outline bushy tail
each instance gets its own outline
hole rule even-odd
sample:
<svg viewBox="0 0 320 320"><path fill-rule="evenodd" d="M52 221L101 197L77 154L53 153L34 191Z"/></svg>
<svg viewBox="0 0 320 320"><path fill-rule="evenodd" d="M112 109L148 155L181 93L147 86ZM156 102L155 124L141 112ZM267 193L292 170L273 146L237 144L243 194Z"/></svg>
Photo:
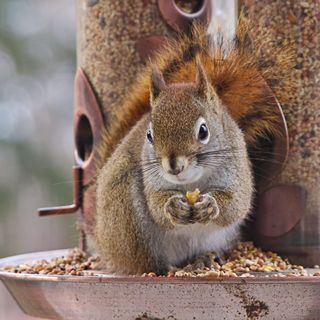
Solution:
<svg viewBox="0 0 320 320"><path fill-rule="evenodd" d="M100 156L96 162L99 169L110 156L117 145L144 114L150 110L149 93L151 65L155 66L163 75L167 83L194 82L196 71L196 56L199 56L210 80L222 101L244 132L247 144L254 144L259 137L267 132L273 132L277 129L279 117L270 105L273 91L281 102L285 102L288 90L292 90L292 85L286 80L293 65L293 56L290 44L285 44L271 50L267 46L265 39L252 39L250 35L250 24L242 13L239 19L235 37L232 41L225 41L222 36L211 37L207 33L207 28L195 22L190 35L180 34L175 39L171 40L158 52L153 60L141 73L137 81L133 86L123 105L118 109L114 119L109 127L105 129L103 142L100 147Z"/></svg>

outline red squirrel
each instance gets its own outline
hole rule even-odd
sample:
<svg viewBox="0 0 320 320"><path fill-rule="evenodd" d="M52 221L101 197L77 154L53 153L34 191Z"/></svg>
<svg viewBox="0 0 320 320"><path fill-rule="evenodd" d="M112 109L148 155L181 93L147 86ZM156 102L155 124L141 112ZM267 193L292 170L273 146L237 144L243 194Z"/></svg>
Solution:
<svg viewBox="0 0 320 320"><path fill-rule="evenodd" d="M221 39L214 40L201 25L195 25L191 34L180 36L166 45L142 71L125 102L117 111L116 118L104 134L104 142L101 146L101 167L97 179L97 211L95 233L96 248L107 271L119 274L139 274L152 271L163 274L173 267L182 266L211 252L219 254L232 247L233 243L239 239L239 229L250 213L254 186L252 168L248 153L248 146L255 144L261 136L274 132L278 125L278 118L268 104L270 98L267 87L277 85L277 68L286 69L290 64L286 49L275 51L276 60L269 65L260 61L261 48L253 49L246 23L240 22L234 40L227 44ZM196 203L190 203L186 197L186 192L197 188L201 191Z"/></svg>

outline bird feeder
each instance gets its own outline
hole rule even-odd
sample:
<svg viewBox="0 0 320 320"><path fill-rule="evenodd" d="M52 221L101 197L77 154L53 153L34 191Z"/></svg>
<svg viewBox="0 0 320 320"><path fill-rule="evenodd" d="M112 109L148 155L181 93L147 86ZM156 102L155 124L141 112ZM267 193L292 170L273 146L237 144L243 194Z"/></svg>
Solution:
<svg viewBox="0 0 320 320"><path fill-rule="evenodd" d="M281 278L256 277L252 278L170 278L116 277L103 274L98 277L54 276L7 273L0 270L0 277L22 309L29 315L53 319L258 319L317 319L320 311L318 300L320 293L320 281L317 277ZM74 133L75 146L74 185L74 199L72 205L38 209L41 216L78 212L78 227L81 235L80 248L89 251L95 219L95 178L97 173L93 161L98 154L98 146L101 141L103 129L115 120L115 110L123 101L142 67L165 42L179 31L187 32L195 18L207 24L211 17L219 19L223 18L222 2L206 0L142 0L122 1L100 0L77 0L77 70L75 78ZM270 39L270 51L274 42L291 35L297 42L297 65L292 77L301 77L300 91L285 105L281 105L281 91L270 94L270 103L276 111L280 123L278 133L270 136L266 146L269 152L268 160L255 163L260 172L264 172L263 179L256 177L258 192L253 226L255 239L263 246L288 256L295 261L307 257L313 263L320 260L316 254L320 248L319 211L320 205L316 185L319 180L319 129L319 92L316 88L315 76L320 73L319 44L316 33L308 35L303 28L308 25L315 31L319 16L316 0L291 4L281 1L247 0L240 3L245 5L249 16L257 26L254 36L261 36L265 30L271 31L274 38ZM63 250L23 255L0 260L0 267L9 264L17 264L40 259L47 259L68 254ZM233 5L233 12L236 17L236 1L227 1L223 4Z"/></svg>

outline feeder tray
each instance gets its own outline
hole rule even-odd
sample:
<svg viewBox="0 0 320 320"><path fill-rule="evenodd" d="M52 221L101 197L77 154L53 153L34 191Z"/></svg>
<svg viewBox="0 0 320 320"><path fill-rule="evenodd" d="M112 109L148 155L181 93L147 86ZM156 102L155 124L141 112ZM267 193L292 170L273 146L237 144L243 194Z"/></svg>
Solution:
<svg viewBox="0 0 320 320"><path fill-rule="evenodd" d="M64 276L25 274L19 274L0 271L0 278L25 313L31 316L53 319L87 319L139 319L143 320L170 319L203 319L317 319L320 312L319 296L320 292L320 277L297 277L293 278L285 277L280 278L261 276L242 278L221 278L181 277L170 278L164 277L118 277L101 274L78 276L62 275ZM16 265L42 259L48 260L68 254L68 250L49 251L33 253L6 258L0 260L0 268L9 265Z"/></svg>

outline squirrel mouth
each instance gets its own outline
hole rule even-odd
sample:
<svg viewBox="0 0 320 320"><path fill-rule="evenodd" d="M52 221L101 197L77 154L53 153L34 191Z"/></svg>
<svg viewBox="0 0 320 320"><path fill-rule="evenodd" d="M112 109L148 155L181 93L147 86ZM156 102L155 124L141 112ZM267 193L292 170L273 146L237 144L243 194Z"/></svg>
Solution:
<svg viewBox="0 0 320 320"><path fill-rule="evenodd" d="M170 177L171 175L172 179L175 179L180 182L185 182L187 179L178 175L174 175L170 174Z"/></svg>
<svg viewBox="0 0 320 320"><path fill-rule="evenodd" d="M180 177L182 176L178 174L179 175L175 175L175 177L177 180L182 182L188 180L188 179L184 177Z"/></svg>
<svg viewBox="0 0 320 320"><path fill-rule="evenodd" d="M189 184L197 181L202 175L202 169L200 168L196 169L188 169L176 175L171 174L167 172L165 172L165 176L164 174L165 179L171 183L178 184Z"/></svg>

